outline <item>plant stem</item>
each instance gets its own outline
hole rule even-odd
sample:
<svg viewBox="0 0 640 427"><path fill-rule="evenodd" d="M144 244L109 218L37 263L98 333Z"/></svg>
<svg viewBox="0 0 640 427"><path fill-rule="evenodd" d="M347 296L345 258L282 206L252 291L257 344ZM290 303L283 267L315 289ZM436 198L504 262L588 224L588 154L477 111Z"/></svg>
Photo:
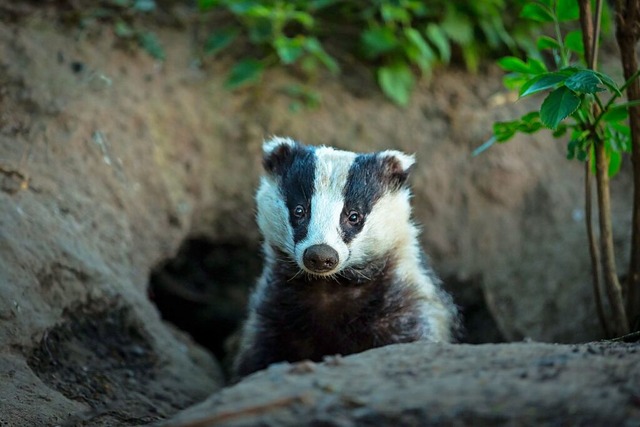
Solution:
<svg viewBox="0 0 640 427"><path fill-rule="evenodd" d="M606 289L613 314L613 333L618 336L629 333L629 326L621 287L618 279L615 260L610 208L610 192L608 170L608 159L603 141L595 141L594 146L596 165L596 182L598 197L598 203L600 234L600 239L602 258L602 269Z"/></svg>
<svg viewBox="0 0 640 427"><path fill-rule="evenodd" d="M597 313L600 324L607 338L612 336L605 317L601 294L599 255L593 232L592 215L591 175L591 165L588 156L585 165L585 218L591 262L592 281Z"/></svg>
<svg viewBox="0 0 640 427"><path fill-rule="evenodd" d="M580 22L582 33L584 49L585 61L589 69L594 69L593 52L592 46L593 46L594 31L592 18L590 1L580 0L578 1L580 16Z"/></svg>
<svg viewBox="0 0 640 427"><path fill-rule="evenodd" d="M615 261L610 205L610 191L608 171L608 161L604 141L598 136L597 129L590 124L590 134L592 139L596 165L596 182L599 220L602 274L613 315L611 329L614 334L621 335L628 333L629 327L621 287L618 279ZM585 50L585 58L588 68L595 70L596 66L595 59L595 48L599 34L595 32L591 12L590 0L579 0L580 20ZM598 117L601 113L599 105L595 102L592 106L593 117ZM596 0L596 10L601 11L601 0ZM599 30L600 26L596 24L595 28ZM600 20L600 14L595 17Z"/></svg>
<svg viewBox="0 0 640 427"><path fill-rule="evenodd" d="M640 106L631 106L629 110L629 120L631 140L634 183L633 208L631 247L631 252L626 287L627 307L631 320L640 316ZM640 99L640 84L637 78L639 72L636 51L636 47L640 34L640 0L616 0L616 38L620 50L623 72L628 84L627 91L627 100L632 102Z"/></svg>
<svg viewBox="0 0 640 427"><path fill-rule="evenodd" d="M594 21L595 28L594 29L594 36L591 47L591 53L592 69L596 70L598 62L598 55L599 39L601 23L602 11L602 1L598 0L596 3L596 13Z"/></svg>

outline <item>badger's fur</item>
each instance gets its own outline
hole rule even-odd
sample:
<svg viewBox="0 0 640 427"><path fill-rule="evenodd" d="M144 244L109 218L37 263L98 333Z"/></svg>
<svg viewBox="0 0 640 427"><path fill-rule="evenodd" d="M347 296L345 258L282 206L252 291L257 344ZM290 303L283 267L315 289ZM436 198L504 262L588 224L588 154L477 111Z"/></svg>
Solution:
<svg viewBox="0 0 640 427"><path fill-rule="evenodd" d="M418 242L418 231L411 219L410 194L406 182L414 157L392 150L368 154L361 154L324 147L305 146L287 138L276 137L265 143L263 164L265 171L257 195L257 220L264 239L263 248L265 260L264 270L250 299L249 312L234 367L236 376L244 376L279 361L321 360L325 355L357 353L374 347L419 340L438 342L451 342L458 320L456 308L427 265Z"/></svg>

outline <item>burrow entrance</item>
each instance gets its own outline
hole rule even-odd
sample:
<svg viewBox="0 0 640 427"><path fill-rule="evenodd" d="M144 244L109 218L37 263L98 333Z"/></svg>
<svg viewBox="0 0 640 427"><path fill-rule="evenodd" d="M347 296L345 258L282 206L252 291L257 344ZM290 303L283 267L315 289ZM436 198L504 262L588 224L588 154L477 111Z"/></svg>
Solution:
<svg viewBox="0 0 640 427"><path fill-rule="evenodd" d="M228 352L225 344L238 329L244 317L248 294L260 272L262 261L261 252L257 244L242 242L219 242L203 237L192 237L184 241L176 256L161 263L152 271L149 284L149 296L158 308L163 318L191 335L195 341L212 352L218 360L226 364Z"/></svg>
<svg viewBox="0 0 640 427"><path fill-rule="evenodd" d="M258 245L244 242L219 242L203 237L195 237L185 240L175 257L159 264L152 272L149 284L149 296L157 306L163 318L190 334L196 342L208 349L227 367L230 339L244 319L248 295L260 273L262 256ZM488 309L477 278L463 280L445 276L444 283L463 313L464 331L462 342L474 344L505 341Z"/></svg>

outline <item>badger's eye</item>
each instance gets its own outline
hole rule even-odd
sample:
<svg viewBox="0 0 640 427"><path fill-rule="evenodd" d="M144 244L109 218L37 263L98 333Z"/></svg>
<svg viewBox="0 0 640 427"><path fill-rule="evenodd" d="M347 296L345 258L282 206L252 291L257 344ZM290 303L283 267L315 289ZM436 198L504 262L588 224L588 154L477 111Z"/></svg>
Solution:
<svg viewBox="0 0 640 427"><path fill-rule="evenodd" d="M293 214L296 218L300 219L304 217L306 212L304 207L301 205L297 205L293 210Z"/></svg>
<svg viewBox="0 0 640 427"><path fill-rule="evenodd" d="M356 211L351 210L348 214L348 218L347 219L349 223L349 224L354 226L359 224L362 220L362 216Z"/></svg>

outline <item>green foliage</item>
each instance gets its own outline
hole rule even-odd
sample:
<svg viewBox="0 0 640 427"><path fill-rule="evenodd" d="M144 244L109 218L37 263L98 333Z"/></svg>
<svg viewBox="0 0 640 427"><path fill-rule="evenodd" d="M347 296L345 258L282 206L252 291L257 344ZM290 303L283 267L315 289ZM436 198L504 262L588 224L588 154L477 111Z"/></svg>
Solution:
<svg viewBox="0 0 640 427"><path fill-rule="evenodd" d="M106 4L109 7L99 8L93 11L94 16L113 21L113 30L116 36L122 40L136 44L154 58L160 60L165 60L165 53L163 48L155 33L144 29L138 24L136 18L140 15L150 13L156 11L157 7L155 0L111 0Z"/></svg>
<svg viewBox="0 0 640 427"><path fill-rule="evenodd" d="M462 59L469 69L476 70L481 57L489 51L517 50L527 38L529 26L511 28L511 22L505 21L509 8L525 0L489 0L481 2L438 0L427 2L420 0L375 0L368 2L347 2L335 0L197 0L201 11L215 10L225 11L233 17L227 26L213 31L207 40L204 51L208 55L214 55L231 48L237 43L250 43L254 48L251 63L243 62L243 73L233 69L229 87L238 87L260 81L260 74L268 67L278 64L297 68L311 78L324 68L335 74L341 72L334 50L332 55L324 47L338 45L351 58L357 58L374 68L380 88L387 97L400 105L407 105L415 85L416 74L428 75L436 65L449 63L454 57Z"/></svg>
<svg viewBox="0 0 640 427"><path fill-rule="evenodd" d="M506 87L519 90L519 96L524 97L544 92L548 92L538 111L527 114L516 120L508 122L498 122L493 125L494 136L473 153L478 154L496 142L507 142L518 132L533 133L545 127L551 129L557 139L569 132L570 138L567 147L567 158L583 161L592 156L592 148L595 141L605 144L605 150L609 158L609 172L612 176L618 171L621 163L622 153L630 150L630 130L625 121L628 116L628 108L635 103L615 104L629 83L619 87L611 77L603 73L584 68L584 50L581 31L572 31L563 36L559 23L568 23L580 18L576 0L540 0L525 5L520 16L529 20L553 24L556 37L540 36L537 40L536 45L538 52L531 55L526 61L512 56L499 59L498 64L508 73L504 82ZM554 60L555 70L548 70L546 65L538 59L543 57L542 53L550 53ZM609 100L605 105L599 96L604 92Z"/></svg>

